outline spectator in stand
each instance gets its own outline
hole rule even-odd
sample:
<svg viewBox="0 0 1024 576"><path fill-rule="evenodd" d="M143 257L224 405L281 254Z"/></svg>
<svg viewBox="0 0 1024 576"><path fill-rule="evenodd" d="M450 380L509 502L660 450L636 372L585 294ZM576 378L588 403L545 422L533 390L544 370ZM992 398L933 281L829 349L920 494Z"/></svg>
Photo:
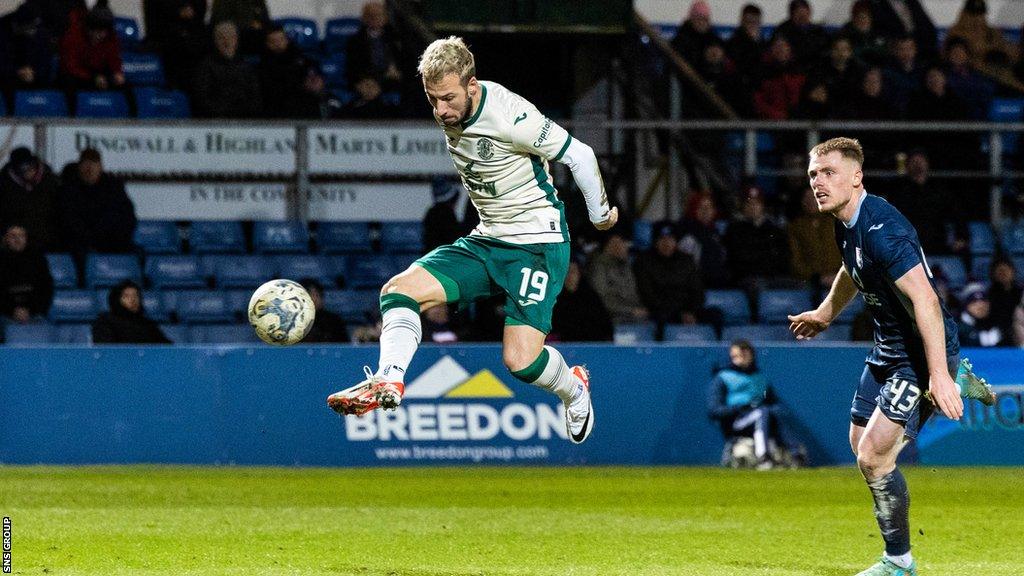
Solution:
<svg viewBox="0 0 1024 576"><path fill-rule="evenodd" d="M265 40L265 48L259 67L259 78L265 115L270 118L314 119L323 117L323 104L325 100L325 84L315 62L306 57L290 40L281 25L273 24L268 28Z"/></svg>
<svg viewBox="0 0 1024 576"><path fill-rule="evenodd" d="M28 233L24 227L14 224L5 227L0 248L0 313L15 322L23 324L31 321L33 317L45 316L51 306L53 297L53 281L46 258L41 252L29 244Z"/></svg>
<svg viewBox="0 0 1024 576"><path fill-rule="evenodd" d="M461 185L449 179L441 177L437 177L432 181L431 188L434 203L424 216L423 229L423 244L424 252L428 252L440 246L450 244L460 237L469 233L478 221L475 210L465 210L465 203L463 209L464 218L459 218L459 202L469 203L460 193Z"/></svg>
<svg viewBox="0 0 1024 576"><path fill-rule="evenodd" d="M705 295L699 272L692 258L678 249L679 237L674 225L665 221L655 225L654 247L639 255L634 265L638 292L642 301L657 325L656 340L662 340L665 325L680 323L690 325L700 323L714 325L717 331L721 326L721 311L713 308L704 308Z"/></svg>
<svg viewBox="0 0 1024 576"><path fill-rule="evenodd" d="M124 182L119 178L104 171L100 152L91 148L87 148L80 153L79 161L66 166L62 173L62 182L59 200L61 206L62 228L66 244L72 252L125 253L135 251L133 236L137 221L134 205L126 193Z"/></svg>
<svg viewBox="0 0 1024 576"><path fill-rule="evenodd" d="M849 38L842 36L837 36L832 40L828 58L814 71L813 76L825 82L834 108L845 108L860 90L860 85L865 69L861 62L854 58L853 46Z"/></svg>
<svg viewBox="0 0 1024 576"><path fill-rule="evenodd" d="M26 0L25 3L30 5L37 9L42 19L42 26L49 31L53 39L60 39L67 30L72 16L77 10L84 13L87 9L86 0ZM99 6L108 6L108 0L99 0L93 4Z"/></svg>
<svg viewBox="0 0 1024 576"><path fill-rule="evenodd" d="M892 57L888 66L883 69L883 78L885 98L894 107L901 118L906 117L908 113L908 106L912 96L924 83L925 70L917 55L916 41L910 35L893 40L892 45Z"/></svg>
<svg viewBox="0 0 1024 576"><path fill-rule="evenodd" d="M679 249L690 256L698 266L704 286L715 288L724 287L728 283L729 275L726 263L726 252L716 225L718 214L713 197L708 190L692 191L688 197L680 229L681 237Z"/></svg>
<svg viewBox="0 0 1024 576"><path fill-rule="evenodd" d="M19 223L25 228L34 245L42 251L50 251L59 247L57 193L60 182L49 166L34 156L28 148L20 147L11 151L8 163L4 166L0 175L0 227L4 228L13 223Z"/></svg>
<svg viewBox="0 0 1024 576"><path fill-rule="evenodd" d="M834 218L819 211L813 192L808 186L804 192L801 204L802 212L787 224L787 236L791 257L790 264L793 277L802 281L809 281L822 289L830 287L841 264L841 258L835 242Z"/></svg>
<svg viewBox="0 0 1024 576"><path fill-rule="evenodd" d="M851 6L851 20L841 28L839 34L849 39L852 45L854 56L861 61L869 65L880 66L885 63L888 50L886 40L874 27L870 0L858 0Z"/></svg>
<svg viewBox="0 0 1024 576"><path fill-rule="evenodd" d="M923 63L927 63L938 61L937 29L919 0L872 0L871 4L874 27L883 37L890 39L909 37L913 38Z"/></svg>
<svg viewBox="0 0 1024 576"><path fill-rule="evenodd" d="M1013 345L1009 335L1003 333L997 320L991 313L991 305L988 299L984 285L979 283L972 283L965 287L960 298L963 308L958 321L959 344L963 347L988 347Z"/></svg>
<svg viewBox="0 0 1024 576"><path fill-rule="evenodd" d="M932 255L951 254L964 254L968 247L968 233L965 221L961 216L963 208L957 195L951 194L943 184L930 178L930 166L928 154L923 149L912 149L906 158L906 174L896 185L891 187L887 200L907 218L917 231L921 245L926 253ZM952 240L947 239L947 227L954 231Z"/></svg>
<svg viewBox="0 0 1024 576"><path fill-rule="evenodd" d="M775 30L774 38L783 37L787 39L792 49L793 59L801 70L807 70L816 63L828 44L828 34L822 26L812 23L812 9L807 0L791 0L788 7L789 18L781 23Z"/></svg>
<svg viewBox="0 0 1024 576"><path fill-rule="evenodd" d="M144 14L147 32L146 40L160 56L163 63L168 84L174 88L189 91L195 74L196 67L203 57L210 52L209 31L205 23L207 0L144 0Z"/></svg>
<svg viewBox="0 0 1024 576"><path fill-rule="evenodd" d="M726 43L726 53L735 65L738 72L741 76L749 78L757 76L763 55L767 48L762 32L762 12L759 6L752 4L745 4L741 10L740 23Z"/></svg>
<svg viewBox="0 0 1024 576"><path fill-rule="evenodd" d="M608 341L613 340L613 326L611 318L600 297L581 272L579 264L575 261L571 261L562 288L554 308L551 338L563 342Z"/></svg>
<svg viewBox="0 0 1024 576"><path fill-rule="evenodd" d="M311 278L305 278L299 282L306 290L314 304L315 312L315 317L313 325L303 341L311 343L319 343L336 342L345 343L350 341L347 325L343 319L338 315L325 308L323 296L324 288L320 282Z"/></svg>
<svg viewBox="0 0 1024 576"><path fill-rule="evenodd" d="M125 85L125 78L122 67L121 50L120 43L114 30L114 16L110 9L99 3L87 12L77 10L70 15L68 28L60 42L60 67L63 85L67 91L119 89Z"/></svg>
<svg viewBox="0 0 1024 576"><path fill-rule="evenodd" d="M1008 68L1018 60L1018 48L1007 40L999 29L989 25L987 21L987 6L985 0L966 0L957 20L947 33L947 53L951 40L958 39L964 42L971 57L971 64L976 68L986 67Z"/></svg>
<svg viewBox="0 0 1024 576"><path fill-rule="evenodd" d="M863 121L885 121L897 119L897 111L883 95L883 76L880 68L874 67L867 70L863 76L858 90L839 113L840 118ZM858 139L865 148L865 161L875 166L892 166L895 152L901 142L902 137L899 133L880 131L849 131L850 135Z"/></svg>
<svg viewBox="0 0 1024 576"><path fill-rule="evenodd" d="M382 1L372 0L363 4L360 29L347 43L347 72L349 85L353 88L357 96L344 112L346 116L364 118L385 117L394 114L394 110L384 104L382 97L384 93L400 89L402 79L401 62L403 57L401 40L398 33L389 23L387 9Z"/></svg>
<svg viewBox="0 0 1024 576"><path fill-rule="evenodd" d="M941 68L934 66L926 70L924 87L912 95L907 108L907 116L909 120L920 121L965 121L969 119L966 103L960 97L948 91L946 75ZM952 169L970 163L964 161L965 157L970 159L971 154L967 151L978 148L977 139L973 134L961 134L946 132L931 132L921 131L908 135L908 140L913 144L922 147L937 164Z"/></svg>
<svg viewBox="0 0 1024 576"><path fill-rule="evenodd" d="M240 39L238 43L238 50L241 54L250 55L257 55L261 53L266 29L270 22L269 12L265 0L212 0L210 24L215 27L219 24L226 21L234 23L236 32Z"/></svg>
<svg viewBox="0 0 1024 576"><path fill-rule="evenodd" d="M962 99L967 105L970 118L976 120L983 120L987 119L991 101L995 93L995 86L993 82L975 70L972 61L972 54L969 44L963 39L959 37L947 39L945 53L948 67L947 72L948 89Z"/></svg>
<svg viewBox="0 0 1024 576"><path fill-rule="evenodd" d="M762 79L754 96L754 108L759 118L771 120L787 120L799 102L801 91L806 78L794 60L790 44L785 36L778 35L771 41L767 58L763 66Z"/></svg>
<svg viewBox="0 0 1024 576"><path fill-rule="evenodd" d="M689 9L687 17L679 27L675 36L671 42L672 48L691 64L696 65L701 59L705 48L714 41L719 40L711 25L711 10L707 0L694 0Z"/></svg>
<svg viewBox="0 0 1024 576"><path fill-rule="evenodd" d="M204 59L197 68L194 86L193 103L197 116L219 118L253 118L262 114L262 105L257 77L253 69L238 56L238 34L235 25L228 20L214 26L214 42L216 51Z"/></svg>
<svg viewBox="0 0 1024 576"><path fill-rule="evenodd" d="M50 84L52 67L52 39L49 31L45 28L38 8L34 5L26 3L20 6L12 13L0 18L0 89L6 92L17 90L29 90L45 88Z"/></svg>
<svg viewBox="0 0 1024 576"><path fill-rule="evenodd" d="M101 313L92 324L92 339L94 344L167 344L172 343L154 321L145 315L140 287L132 281L125 280L110 289L108 296L109 311Z"/></svg>
<svg viewBox="0 0 1024 576"><path fill-rule="evenodd" d="M734 282L751 291L758 289L765 283L788 276L789 256L786 235L783 230L772 221L768 214L763 193L757 186L748 186L744 193L740 213L730 225L725 237L725 245Z"/></svg>
<svg viewBox="0 0 1024 576"><path fill-rule="evenodd" d="M835 108L831 100L828 84L820 78L811 78L805 84L801 92L800 100L792 115L793 119L810 120L823 120L832 118Z"/></svg>
<svg viewBox="0 0 1024 576"><path fill-rule="evenodd" d="M622 231L614 228L603 237L605 243L600 253L594 256L587 270L590 283L597 292L606 308L611 315L614 324L626 324L645 321L650 314L641 302L637 288L637 282L629 258L630 241L623 235Z"/></svg>
<svg viewBox="0 0 1024 576"><path fill-rule="evenodd" d="M709 87L713 89L740 115L749 115L751 110L751 93L748 86L743 78L736 74L734 66L727 58L724 47L724 43L716 38L706 46L700 60L694 64L696 71Z"/></svg>
<svg viewBox="0 0 1024 576"><path fill-rule="evenodd" d="M991 315L1005 337L1012 341L1014 308L1024 299L1024 290L1016 278L1016 269L1013 261L1006 257L1001 256L994 259L990 267L990 284L987 295L991 306Z"/></svg>

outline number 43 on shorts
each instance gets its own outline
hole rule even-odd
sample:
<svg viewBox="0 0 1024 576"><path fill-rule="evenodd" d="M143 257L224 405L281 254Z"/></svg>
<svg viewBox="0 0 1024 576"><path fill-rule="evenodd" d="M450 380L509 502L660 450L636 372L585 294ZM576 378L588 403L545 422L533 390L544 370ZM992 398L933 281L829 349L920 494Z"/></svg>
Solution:
<svg viewBox="0 0 1024 576"><path fill-rule="evenodd" d="M521 270L522 278L519 291L519 296L523 299L519 300L519 306L526 306L538 303L543 301L546 295L549 277L547 273L541 270L534 270L524 266Z"/></svg>
<svg viewBox="0 0 1024 576"><path fill-rule="evenodd" d="M908 412L915 406L917 401L920 396L920 389L913 383L907 380L900 379L895 381L892 390L892 398L890 405L893 409L902 412Z"/></svg>

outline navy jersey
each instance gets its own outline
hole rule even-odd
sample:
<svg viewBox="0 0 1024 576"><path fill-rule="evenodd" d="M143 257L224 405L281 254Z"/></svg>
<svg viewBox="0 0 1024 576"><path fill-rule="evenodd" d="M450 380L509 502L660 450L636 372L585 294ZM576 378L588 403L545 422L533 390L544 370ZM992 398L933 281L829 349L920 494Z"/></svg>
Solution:
<svg viewBox="0 0 1024 576"><path fill-rule="evenodd" d="M875 345L867 361L880 366L901 361L924 365L923 343L915 322L912 302L896 286L895 282L918 264L922 264L934 290L934 280L916 232L907 219L884 199L864 192L861 203L849 225L837 220L835 226L836 240L841 252L844 266L860 292L874 321L874 335ZM959 353L957 325L940 299L945 330L947 356L953 356Z"/></svg>

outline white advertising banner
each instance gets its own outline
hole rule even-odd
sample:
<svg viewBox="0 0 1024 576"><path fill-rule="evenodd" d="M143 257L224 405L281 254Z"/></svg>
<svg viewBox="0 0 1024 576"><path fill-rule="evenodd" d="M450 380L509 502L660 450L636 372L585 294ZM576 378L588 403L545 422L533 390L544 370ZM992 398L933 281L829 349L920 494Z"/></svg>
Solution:
<svg viewBox="0 0 1024 576"><path fill-rule="evenodd" d="M128 183L127 191L135 206L138 218L148 220L284 220L287 216L287 185L278 183L194 183L190 184L148 183ZM423 183L381 184L372 183L313 184L308 195L309 219L316 221L420 221L432 203L430 184Z"/></svg>
<svg viewBox="0 0 1024 576"><path fill-rule="evenodd" d="M26 147L34 151L35 149L34 126L25 124L15 124L11 125L0 125L0 165L6 163L9 152L14 149L20 147Z"/></svg>
<svg viewBox="0 0 1024 576"><path fill-rule="evenodd" d="M58 172L66 163L76 161L82 149L93 147L102 154L105 168L113 172L143 174L289 174L295 172L295 130L291 128L251 128L204 126L180 127L150 126L56 125L48 129L48 161Z"/></svg>
<svg viewBox="0 0 1024 576"><path fill-rule="evenodd" d="M314 128L309 131L310 145L309 158L311 174L382 174L401 175L454 174L454 168L447 150L443 131L436 126L412 127L362 127Z"/></svg>

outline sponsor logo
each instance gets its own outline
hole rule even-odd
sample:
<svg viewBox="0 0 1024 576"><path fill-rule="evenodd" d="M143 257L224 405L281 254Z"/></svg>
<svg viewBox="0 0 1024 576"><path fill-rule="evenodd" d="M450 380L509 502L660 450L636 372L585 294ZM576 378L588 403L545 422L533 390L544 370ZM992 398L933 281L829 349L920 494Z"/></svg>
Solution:
<svg viewBox="0 0 1024 576"><path fill-rule="evenodd" d="M527 112L526 114L525 112L515 118L513 123L514 125L527 118Z"/></svg>
<svg viewBox="0 0 1024 576"><path fill-rule="evenodd" d="M521 442L567 438L562 407L554 402L531 404L517 402L511 389L487 369L471 374L450 356L444 356L406 387L402 404L394 411L373 411L359 418L349 417L344 419L346 439L354 442L447 441L514 441Z"/></svg>
<svg viewBox="0 0 1024 576"><path fill-rule="evenodd" d="M880 229L884 226L884 223L880 223L882 224L879 224L869 227L868 231L874 231Z"/></svg>
<svg viewBox="0 0 1024 576"><path fill-rule="evenodd" d="M860 247L855 247L855 255L856 267L863 268L863 260L862 251Z"/></svg>
<svg viewBox="0 0 1024 576"><path fill-rule="evenodd" d="M538 304L538 302L534 300L518 300L519 305L523 307Z"/></svg>
<svg viewBox="0 0 1024 576"><path fill-rule="evenodd" d="M493 157L493 144L488 138L483 138L478 141L476 146L479 157L484 160L488 160Z"/></svg>
<svg viewBox="0 0 1024 576"><path fill-rule="evenodd" d="M539 148L547 139L549 137L552 125L552 121L548 118L545 117L544 122L542 126L541 131L537 139L533 144L534 148Z"/></svg>

